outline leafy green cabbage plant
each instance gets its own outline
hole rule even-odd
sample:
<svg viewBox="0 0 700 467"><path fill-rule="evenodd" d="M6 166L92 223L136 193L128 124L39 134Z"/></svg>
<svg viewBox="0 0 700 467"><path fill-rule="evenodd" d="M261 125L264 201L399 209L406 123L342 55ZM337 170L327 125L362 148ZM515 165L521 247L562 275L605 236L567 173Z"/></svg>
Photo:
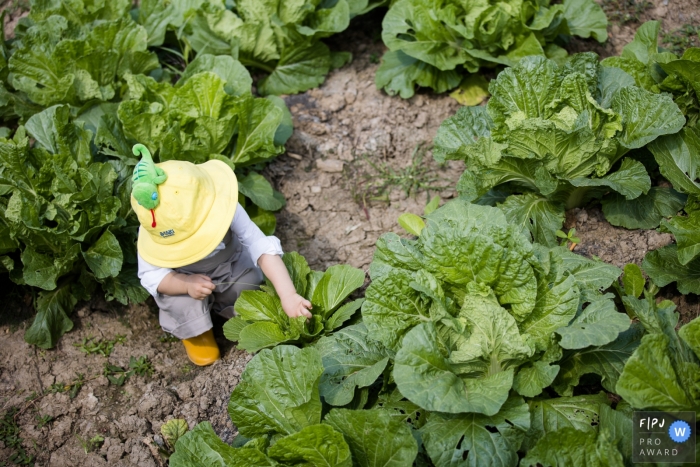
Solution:
<svg viewBox="0 0 700 467"><path fill-rule="evenodd" d="M360 410L336 409L324 413L318 387L323 368L320 354L313 346L302 349L284 345L262 351L248 364L230 398L228 411L239 432L233 447L222 442L205 421L178 440L169 463L174 467L188 467L207 464L209 459L220 459L225 466L238 467L314 465L385 467L402 467L411 465L417 454L417 444L402 414L390 409Z"/></svg>
<svg viewBox="0 0 700 467"><path fill-rule="evenodd" d="M58 104L68 104L79 107L88 106L96 102L119 99L127 74L159 73L160 67L157 56L147 49L148 38L146 30L132 20L129 14L131 2L127 0L89 2L89 6L81 0L55 2L44 0L37 0L32 2L29 16L21 20L15 31L16 37L9 48L5 47L5 60L0 60L0 70L6 60L9 89L0 90L6 97L0 100L0 113L18 115L26 119L40 110Z"/></svg>
<svg viewBox="0 0 700 467"><path fill-rule="evenodd" d="M161 0L144 0L138 11L138 20L149 33L149 46L160 46L168 42L167 32L172 30L186 58L192 50L200 54L229 55L237 59L246 66L268 75L257 83L258 92L264 95L290 94L305 91L321 84L330 70L341 65L351 59L349 53L334 53L320 40L347 29L352 17L367 12L383 2L363 0L338 0L321 2L317 0L274 1L243 0L229 3L222 0L198 0L187 2L168 2Z"/></svg>
<svg viewBox="0 0 700 467"><path fill-rule="evenodd" d="M38 312L32 325L25 333L26 341L43 348L53 347L61 335L74 327L69 317L78 299L89 299L98 285L105 291L108 300L115 299L124 304L144 301L148 294L141 288L136 273L136 253L134 241L137 227L134 216L130 216L130 205L119 198L118 173L109 162L97 160L91 150L92 135L82 122L72 122L69 106L53 106L33 116L17 129L12 139L0 138L0 261L2 269L14 282L40 289L35 305ZM37 142L30 145L30 137Z"/></svg>
<svg viewBox="0 0 700 467"><path fill-rule="evenodd" d="M312 271L303 257L295 252L284 254L283 259L297 291L313 304L312 317L308 322L305 317L289 318L282 309L281 302L269 280L259 291L243 291L235 305L236 316L224 325L224 333L228 339L239 342L237 347L251 352L285 343L308 345L316 341L320 337L339 328L359 310L364 299L358 299L345 303L347 297L364 284L364 271L345 265L332 266L324 272Z"/></svg>
<svg viewBox="0 0 700 467"><path fill-rule="evenodd" d="M667 188L651 187L651 180L644 166L631 151L642 148L661 136L677 133L685 124L684 116L668 94L656 94L635 85L634 79L621 69L601 65L593 52L573 55L561 65L543 57L527 57L514 67L505 69L489 86L492 97L486 107L464 107L442 124L435 139L435 157L438 161L457 159L466 161L466 169L457 186L459 193L470 200L491 204L498 203L509 219L528 228L537 242L551 246L555 244L555 233L563 223L564 211L609 193L615 193L603 202L603 210L611 223L631 227L636 223L646 223L647 228L655 227L663 217L673 215L685 204L685 195ZM648 208L631 209L628 200Z"/></svg>
<svg viewBox="0 0 700 467"><path fill-rule="evenodd" d="M425 425L419 427L425 451L436 466L447 466L456 455L474 465L487 462L497 453L503 465L517 465L519 451L553 443L553 432L565 427L572 429L570 437L589 435L591 445L605 441L606 448L617 454L622 439L610 432L611 425L597 426L603 413L612 412L605 396L572 396L583 375L598 374L605 389L613 391L625 359L639 343L640 333L626 314L617 312L612 295L600 293L618 278L620 269L578 256L561 247L550 249L530 242L527 230L509 222L500 209L456 200L429 214L417 240L408 240L389 233L380 238L370 270L372 281L366 292L362 315L369 339L386 345L388 351L367 353L380 365L388 355L390 376L384 375L384 387L395 385L400 395L428 413ZM577 456L584 455L585 449L573 445L568 447ZM362 355L357 346L352 355ZM358 384L356 395L365 390ZM563 396L552 398L553 390ZM533 451L539 456L544 448ZM562 426L554 420L566 420Z"/></svg>
<svg viewBox="0 0 700 467"><path fill-rule="evenodd" d="M513 66L525 56L537 55L560 59L568 54L557 43L569 36L592 37L603 43L607 38L607 19L600 6L590 0L565 0L560 4L552 4L548 1L499 1L481 0L466 2L451 0L400 0L393 2L383 21L382 38L389 50L385 55L376 75L376 85L386 90L390 95L399 94L404 98L412 97L417 86L432 88L435 92L444 92L459 85L465 72L476 73L481 67L501 65Z"/></svg>

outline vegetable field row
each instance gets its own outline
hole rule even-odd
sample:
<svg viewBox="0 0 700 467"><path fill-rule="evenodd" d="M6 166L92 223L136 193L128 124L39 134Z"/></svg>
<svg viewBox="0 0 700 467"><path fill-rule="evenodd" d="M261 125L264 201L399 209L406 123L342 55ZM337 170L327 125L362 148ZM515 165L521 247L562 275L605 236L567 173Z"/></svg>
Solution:
<svg viewBox="0 0 700 467"><path fill-rule="evenodd" d="M349 27L352 18L379 7L385 10L382 38L388 49L376 74L376 87L408 99L420 88L469 95L485 81L479 73L498 66L486 106L466 106L443 122L432 145L435 161L461 160L465 168L456 188L460 198L443 204L435 197L421 216L407 214L398 219L409 235L384 234L377 243L367 285L364 271L343 264L314 272L302 256L291 251L282 257L298 292L313 303L313 319L288 319L271 284L243 293L223 333L241 349L255 354L230 397L228 412L239 433L232 446L221 441L207 421L188 432L177 419L164 426L163 435L175 448L169 462L172 467L212 466L584 466L631 465L633 410L696 411L700 409L700 318L681 324L673 303L660 297L660 288L670 285L682 294L700 294L700 126L700 49L690 47L680 57L658 46L659 22L645 22L619 56L602 59L590 51L569 56L564 47L571 35L605 41L608 23L601 8L591 0L567 0L562 3L434 0L231 1L199 0L176 2L145 0L135 9L129 0L36 0L9 40L0 41L0 156L0 273L36 292L36 318L24 335L27 342L48 350L73 326L70 316L77 303L99 292L124 304L143 302L148 296L137 279L135 241L138 224L129 203L134 143L145 144L157 160L223 161L236 171L242 204L253 220L269 235L276 229L275 215L287 202L260 173L266 164L282 153L293 131L292 116L282 96L318 87L329 72L353 59L348 52L332 51L322 40ZM566 210L600 202L608 223L629 229L659 229L672 234L676 243L648 253L641 264L621 269L567 249L576 232L563 232Z"/></svg>

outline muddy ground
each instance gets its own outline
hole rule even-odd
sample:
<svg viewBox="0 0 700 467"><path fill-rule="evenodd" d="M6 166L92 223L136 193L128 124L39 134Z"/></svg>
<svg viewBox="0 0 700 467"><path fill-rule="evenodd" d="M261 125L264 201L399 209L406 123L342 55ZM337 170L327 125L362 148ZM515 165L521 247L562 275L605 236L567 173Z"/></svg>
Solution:
<svg viewBox="0 0 700 467"><path fill-rule="evenodd" d="M226 411L227 400L250 356L234 349L215 326L223 358L211 367L199 368L188 363L182 344L166 340L158 325L157 310L150 304L121 309L99 300L80 305L73 317L75 329L63 337L55 349L43 351L25 344L23 334L31 319L0 326L0 416L12 408L18 410L0 422L0 435L16 422L25 449L39 467L89 466L156 467L162 460L151 452L160 439L160 426L170 418L184 418L192 428L199 421L209 420L224 441L230 442L236 434ZM430 144L441 121L456 111L459 105L449 97L420 93L408 101L388 96L376 89L373 78L384 48L380 38L381 15L375 14L354 21L349 31L330 40L333 48L353 51L353 63L331 73L321 88L286 98L295 120L295 130L287 151L266 169L266 174L289 201L278 215L278 231L285 251L300 251L317 270L342 262L367 270L377 237L387 231L401 232L396 220L402 212L420 213L431 196L439 195L444 202L455 195L452 188L464 167L456 161L440 167L431 160ZM671 242L670 236L653 231L629 231L609 225L596 205L567 214L567 228L575 227L582 241L575 251L621 266L629 262L640 263L646 252ZM637 15L641 19L662 19L666 33L700 21L700 2L657 0ZM631 38L639 23L619 21L611 26L611 41L602 47L591 41L575 40L570 45L571 50L595 50L605 56L618 53ZM146 356L155 370L152 376L132 376L121 386L112 385L102 373L106 363L125 368L131 359ZM87 355L79 349L86 338L112 340L122 337L108 357L96 354ZM670 289L663 292L677 301L686 320L697 317L699 307L695 297L676 297ZM31 317L31 309L25 304L2 313ZM16 451L0 443L0 466ZM85 381L72 399L69 391L82 373ZM16 0L3 1L1 9L10 8ZM609 14L615 14L615 4L605 3ZM6 22L17 21L17 13L6 16ZM90 443L98 434L104 441ZM617 10L629 11L630 2Z"/></svg>

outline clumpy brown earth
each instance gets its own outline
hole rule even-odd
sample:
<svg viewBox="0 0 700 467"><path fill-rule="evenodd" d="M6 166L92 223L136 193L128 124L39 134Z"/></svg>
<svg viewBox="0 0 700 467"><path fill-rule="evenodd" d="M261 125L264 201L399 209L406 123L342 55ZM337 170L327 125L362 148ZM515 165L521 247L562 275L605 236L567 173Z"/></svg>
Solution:
<svg viewBox="0 0 700 467"><path fill-rule="evenodd" d="M43 351L25 344L23 334L31 319L15 325L0 325L0 417L13 407L26 453L36 456L37 467L91 466L156 467L163 461L151 451L161 442L160 428L167 419L182 418L191 426L207 419L227 443L237 434L226 412L227 402L250 356L237 350L221 335L220 325L215 328L223 359L211 367L199 368L189 364L181 343L162 341L156 310L144 304L120 311L99 300L81 305L72 317L76 327L62 338L55 349ZM458 104L449 97L420 93L408 100L388 96L374 87L374 76L384 48L380 38L381 12L354 21L349 31L329 40L334 49L353 51L354 62L332 73L320 88L285 99L295 119L295 132L288 144L288 151L264 171L289 202L278 215L277 233L286 251L300 251L317 270L343 262L367 270L377 238L386 231L402 232L396 220L404 211L420 214L431 196L439 195L443 203L456 195L453 188L464 166L456 161L440 167L432 159L430 145L442 120L457 111ZM646 252L670 243L671 236L653 231L629 231L606 223L598 205L568 212L566 228L575 227L582 243L574 251L587 256L596 256L620 267L630 262L640 264ZM700 22L700 2L685 0L664 6L664 0L656 0L640 14L640 19L662 19L665 32ZM570 50L595 50L604 56L617 53L632 38L638 23L612 24L609 45L597 46L591 41L573 41ZM106 363L125 368L131 357L147 356L156 372L151 376L131 376L122 387L111 384L102 373ZM87 338L113 339L125 335L125 343L116 345L110 357L84 354L78 346ZM697 316L700 309L696 296L679 297L671 285L661 293L678 303L684 322ZM73 400L65 389L82 375L85 381ZM0 466L13 451L0 443ZM26 304L4 309L2 314L14 314L18 306L30 317ZM20 15L11 13L4 19L10 30ZM15 0L5 0L0 9L9 9ZM97 434L105 441L88 445Z"/></svg>

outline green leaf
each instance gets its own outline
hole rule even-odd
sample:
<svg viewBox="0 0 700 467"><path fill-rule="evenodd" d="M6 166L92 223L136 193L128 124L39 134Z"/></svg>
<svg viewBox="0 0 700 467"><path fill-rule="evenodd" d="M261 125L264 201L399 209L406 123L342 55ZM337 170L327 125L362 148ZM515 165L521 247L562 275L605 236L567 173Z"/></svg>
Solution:
<svg viewBox="0 0 700 467"><path fill-rule="evenodd" d="M578 254L569 251L565 248L559 248L557 253L562 257L564 269L573 275L583 294L594 294L609 288L618 278L622 271L615 266L603 262L599 260L592 260Z"/></svg>
<svg viewBox="0 0 700 467"><path fill-rule="evenodd" d="M694 210L686 217L676 216L667 221L662 221L662 229L669 231L674 235L677 247L678 260L682 265L686 265L700 255L700 212ZM685 211L688 211L688 206Z"/></svg>
<svg viewBox="0 0 700 467"><path fill-rule="evenodd" d="M378 89L383 89L390 96L398 95L402 98L407 99L413 96L417 87L424 87L429 88L438 93L442 93L458 86L462 78L456 70L442 70L430 64L410 56L401 50L385 52L382 62L376 73L375 80Z"/></svg>
<svg viewBox="0 0 700 467"><path fill-rule="evenodd" d="M61 336L73 328L73 324L68 316L72 311L78 300L71 294L71 287L69 284L58 288L50 292L40 292L36 304L37 314L32 324L25 333L24 337L26 342L44 349L53 348Z"/></svg>
<svg viewBox="0 0 700 467"><path fill-rule="evenodd" d="M695 405L681 385L677 374L669 357L667 348L670 340L663 334L647 334L642 339L641 343L627 362L616 386L616 392L629 402L632 407L643 410L654 410L675 411L692 410ZM700 372L700 369L696 366L696 372Z"/></svg>
<svg viewBox="0 0 700 467"><path fill-rule="evenodd" d="M647 193L651 187L651 181L643 164L640 162L630 158L624 158L619 170L602 178L575 178L568 181L573 185L579 187L585 186L590 187L594 187L607 186L623 196L628 200L636 199L641 195Z"/></svg>
<svg viewBox="0 0 700 467"><path fill-rule="evenodd" d="M343 323L351 318L361 307L364 301L364 297L345 304L338 308L328 320L325 325L326 330L332 331L339 328Z"/></svg>
<svg viewBox="0 0 700 467"><path fill-rule="evenodd" d="M281 209L286 203L286 201L281 193L275 191L267 180L261 175L256 172L250 172L247 176L238 180L238 188L240 192L258 206L268 211L276 211Z"/></svg>
<svg viewBox="0 0 700 467"><path fill-rule="evenodd" d="M267 99L255 98L249 95L244 95L239 98L235 105L235 109L238 115L238 134L235 140L235 147L232 159L237 168L265 161L283 152L284 148L276 145L277 131L285 117L284 112L273 102Z"/></svg>
<svg viewBox="0 0 700 467"><path fill-rule="evenodd" d="M436 210L439 206L440 202L440 196L436 194L425 207L424 209L424 213L426 216L430 214Z"/></svg>
<svg viewBox="0 0 700 467"><path fill-rule="evenodd" d="M607 344L615 340L620 333L628 329L630 325L630 319L626 314L618 312L612 300L603 299L595 301L582 310L568 326L559 328L556 332L561 336L560 346L565 349L580 349L591 346L598 346Z"/></svg>
<svg viewBox="0 0 700 467"><path fill-rule="evenodd" d="M318 312L322 313L324 318L329 318L334 310L354 291L364 284L365 275L362 270L346 265L336 265L328 268L317 285L311 298L311 302L321 308Z"/></svg>
<svg viewBox="0 0 700 467"><path fill-rule="evenodd" d="M624 266L624 274L622 278L623 286L625 294L638 298L640 297L644 290L644 286L646 282L645 278L643 277L641 269L635 264L631 263Z"/></svg>
<svg viewBox="0 0 700 467"><path fill-rule="evenodd" d="M313 425L304 428L299 432L280 439L269 449L268 454L271 458L285 465L300 465L352 467L350 450L342 435L327 425Z"/></svg>
<svg viewBox="0 0 700 467"><path fill-rule="evenodd" d="M83 255L86 262L95 275L96 279L103 279L109 277L116 277L119 273L121 269L123 261L123 256L121 248L117 239L108 229L102 235Z"/></svg>
<svg viewBox="0 0 700 467"><path fill-rule="evenodd" d="M359 410L333 409L325 418L324 422L343 434L345 440L349 446L352 455L353 465L360 467L404 467L412 464L418 452L416 442L408 426L400 419L394 418L387 410Z"/></svg>
<svg viewBox="0 0 700 467"><path fill-rule="evenodd" d="M254 449L236 449L223 442L216 434L209 422L201 422L193 429L180 438L175 445L175 451L168 461L172 467L207 467L211 466L218 467L272 467L276 465L263 454Z"/></svg>
<svg viewBox="0 0 700 467"><path fill-rule="evenodd" d="M662 287L673 282L677 282L677 288L683 294L690 294L688 293L700 294L700 259L696 259L691 261L686 264L681 264L678 257L678 247L675 245L669 245L656 250L649 252L645 257L642 264L642 269L648 274L650 278L657 286Z"/></svg>
<svg viewBox="0 0 700 467"><path fill-rule="evenodd" d="M650 144L649 148L658 164L662 175L671 182L678 191L689 194L700 194L700 184L698 180L700 173L700 129L688 126L682 129L679 133L659 138Z"/></svg>
<svg viewBox="0 0 700 467"><path fill-rule="evenodd" d="M640 148L654 140L659 136L673 134L681 130L685 124L685 118L670 96L666 94L654 94L641 88L631 87L624 87L619 90L612 99L611 106L612 110L621 115L624 128L619 138L620 144L629 149Z"/></svg>
<svg viewBox="0 0 700 467"><path fill-rule="evenodd" d="M543 389L551 385L558 373L560 368L558 365L552 365L543 361L535 361L532 365L521 367L514 379L513 389L519 394L526 397L534 397L542 393Z"/></svg>
<svg viewBox="0 0 700 467"><path fill-rule="evenodd" d="M596 374L600 376L603 387L610 392L615 392L615 386L627 360L639 344L644 331L642 326L636 325L621 333L615 341L600 347L591 347L578 350L565 351L563 358L558 362L561 368L553 386L559 394L569 396L573 394L573 387L577 387L582 376L588 374Z"/></svg>
<svg viewBox="0 0 700 467"><path fill-rule="evenodd" d="M325 79L326 74L330 71L331 61L330 52L327 46L319 41L312 44L308 42L300 42L294 46L284 49L278 62L271 74L258 83L258 91L262 95L270 95L293 94L319 86Z"/></svg>
<svg viewBox="0 0 700 467"><path fill-rule="evenodd" d="M683 326L679 329L678 334L688 346L692 349L696 356L700 359L700 332L698 332L700 327L700 319L696 318Z"/></svg>
<svg viewBox="0 0 700 467"><path fill-rule="evenodd" d="M305 258L296 252L291 252L283 254L282 259L286 267L295 289L302 295L307 288L307 277L311 271Z"/></svg>
<svg viewBox="0 0 700 467"><path fill-rule="evenodd" d="M420 236L420 233L425 226L425 222L421 218L421 217L411 213L404 213L398 217L398 222L401 227L409 233L416 236Z"/></svg>
<svg viewBox="0 0 700 467"><path fill-rule="evenodd" d="M271 350L266 349L257 354L248 364L231 396L228 406L228 412L241 434L249 438L275 434L292 434L310 425L319 424L321 416L321 405L318 394L318 384L323 368L320 355L314 348L299 349L291 346L278 346Z"/></svg>
<svg viewBox="0 0 700 467"><path fill-rule="evenodd" d="M548 435L563 429L573 429L581 433L596 433L599 422L600 406L609 405L607 398L603 392L598 394L572 397L564 397L548 399L536 399L528 402L531 416L531 425L527 435L524 448L528 450L534 446L539 440Z"/></svg>
<svg viewBox="0 0 700 467"><path fill-rule="evenodd" d="M490 416L475 414L450 415L432 412L428 415L428 421L421 431L425 448L433 463L438 467L457 466L476 466L485 465L507 467L517 464L519 446L530 426L530 416L527 405L520 397L510 397L497 414Z"/></svg>
<svg viewBox="0 0 700 467"><path fill-rule="evenodd" d="M632 200L627 200L621 195L614 193L602 200L603 211L607 221L613 225L633 229L652 229L658 227L663 218L674 216L682 209L688 197L670 188L662 187L652 187L648 193Z"/></svg>
<svg viewBox="0 0 700 467"><path fill-rule="evenodd" d="M594 37L598 42L602 43L606 41L608 37L607 32L608 21L604 11L599 5L594 2L586 0L565 0L563 3L563 14L566 19L568 28L572 35L576 35L583 38Z"/></svg>
<svg viewBox="0 0 700 467"><path fill-rule="evenodd" d="M210 71L216 74L225 82L224 89L227 93L233 96L239 96L251 92L252 80L248 71L242 64L229 55L218 55L204 54L200 53L192 62L190 62L178 82L178 85L182 85L191 77L200 72L206 71Z"/></svg>
<svg viewBox="0 0 700 467"><path fill-rule="evenodd" d="M617 448L615 440L611 438L611 434L606 431L582 433L572 428L563 428L545 436L532 448L521 462L521 466L536 466L551 467L563 465L574 467L586 467L590 466L599 467L612 466L621 467L625 465L622 455Z"/></svg>
<svg viewBox="0 0 700 467"><path fill-rule="evenodd" d="M462 105L469 106L475 106L480 104L490 95L488 91L488 83L482 75L474 74L470 74L461 82L459 87L449 95Z"/></svg>
<svg viewBox="0 0 700 467"><path fill-rule="evenodd" d="M257 352L262 349L275 346L279 344L299 338L298 334L287 333L276 323L268 321L260 321L249 324L241 329L238 333L238 348L245 350L250 353ZM230 336L234 337L235 333Z"/></svg>
<svg viewBox="0 0 700 467"><path fill-rule="evenodd" d="M520 195L513 195L508 197L505 202L498 206L504 212L510 223L521 226L528 229L532 235L535 242L541 243L548 246L554 246L557 244L554 233L563 226L564 218L564 210L562 206L545 198L532 193Z"/></svg>
<svg viewBox="0 0 700 467"><path fill-rule="evenodd" d="M321 355L324 368L324 372L321 377L319 390L326 403L336 406L342 406L348 404L354 397L356 388L362 388L367 387L374 383L383 372L390 358L394 355L380 343L372 340L368 337L366 328L363 323L342 329L329 337L321 338L315 347Z"/></svg>

